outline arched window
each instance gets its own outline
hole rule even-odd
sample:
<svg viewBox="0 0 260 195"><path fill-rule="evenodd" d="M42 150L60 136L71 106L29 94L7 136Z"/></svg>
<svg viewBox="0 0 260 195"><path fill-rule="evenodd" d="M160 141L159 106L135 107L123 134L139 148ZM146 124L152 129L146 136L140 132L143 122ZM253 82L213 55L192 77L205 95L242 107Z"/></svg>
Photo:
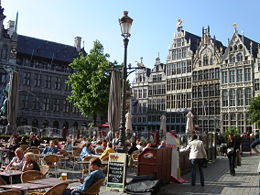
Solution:
<svg viewBox="0 0 260 195"><path fill-rule="evenodd" d="M203 66L205 66L209 64L208 56L205 54L203 57Z"/></svg>
<svg viewBox="0 0 260 195"><path fill-rule="evenodd" d="M238 53L237 56L237 62L239 62L243 60L242 54L240 53Z"/></svg>
<svg viewBox="0 0 260 195"><path fill-rule="evenodd" d="M53 128L55 128L59 129L59 122L58 121L54 121L53 124Z"/></svg>
<svg viewBox="0 0 260 195"><path fill-rule="evenodd" d="M35 118L32 122L32 127L37 127L38 129L39 123L38 125L38 120L36 119Z"/></svg>
<svg viewBox="0 0 260 195"><path fill-rule="evenodd" d="M234 48L234 50L237 50L237 45L235 45Z"/></svg>

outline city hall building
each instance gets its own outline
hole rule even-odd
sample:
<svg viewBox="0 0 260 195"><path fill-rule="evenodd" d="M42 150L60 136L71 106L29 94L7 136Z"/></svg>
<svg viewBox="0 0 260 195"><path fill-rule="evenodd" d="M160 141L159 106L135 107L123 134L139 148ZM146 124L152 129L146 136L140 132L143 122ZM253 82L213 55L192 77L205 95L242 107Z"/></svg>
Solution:
<svg viewBox="0 0 260 195"><path fill-rule="evenodd" d="M42 132L51 135L60 135L60 129L65 128L74 131L86 129L87 125L92 119L83 117L77 109L70 103L66 99L70 93L70 89L66 82L67 78L73 71L68 65L77 57L82 53L85 54L84 48L81 47L81 37L75 37L74 42L74 46L67 45L50 41L17 34L17 16L16 21L9 21L6 29L3 24L5 18L4 9L0 6L0 76L1 98L1 104L4 98L3 91L9 81L9 70L19 72L19 77L17 119L18 132L20 126L35 127L31 130L40 129L43 131L48 128L49 132Z"/></svg>

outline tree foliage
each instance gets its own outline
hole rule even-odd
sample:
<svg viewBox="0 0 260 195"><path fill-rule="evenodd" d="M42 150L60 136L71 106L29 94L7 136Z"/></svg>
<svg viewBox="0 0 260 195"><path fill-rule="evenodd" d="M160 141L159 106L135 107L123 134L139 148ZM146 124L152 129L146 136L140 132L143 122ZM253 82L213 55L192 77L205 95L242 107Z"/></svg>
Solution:
<svg viewBox="0 0 260 195"><path fill-rule="evenodd" d="M256 97L254 97L250 102L250 104L248 109L249 115L250 113L251 122L257 124L259 127L260 125L260 96Z"/></svg>
<svg viewBox="0 0 260 195"><path fill-rule="evenodd" d="M81 112L84 117L91 116L95 126L96 118L97 114L103 113L107 111L108 99L109 95L110 77L110 69L115 66L116 62L112 63L113 62L108 61L109 55L104 53L104 49L102 44L98 41L94 41L93 47L90 51L86 56L82 55L78 58L74 59L74 61L69 65L75 72L68 77L67 83L71 88L71 95L67 99Z"/></svg>

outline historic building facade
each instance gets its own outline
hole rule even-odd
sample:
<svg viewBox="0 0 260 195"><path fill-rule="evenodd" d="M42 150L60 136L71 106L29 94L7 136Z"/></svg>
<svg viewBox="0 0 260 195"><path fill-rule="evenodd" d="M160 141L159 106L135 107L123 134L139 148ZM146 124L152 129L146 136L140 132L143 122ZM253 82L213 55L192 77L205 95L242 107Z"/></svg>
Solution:
<svg viewBox="0 0 260 195"><path fill-rule="evenodd" d="M212 131L220 127L220 67L221 59L224 49L222 43L211 37L210 32L210 28L202 28L202 38L198 48L197 49L193 60L192 81L192 112L194 116L194 125L197 125L201 131L206 131L204 130Z"/></svg>
<svg viewBox="0 0 260 195"><path fill-rule="evenodd" d="M181 25L182 21L180 19L177 27L177 31L174 35L173 42L169 50L166 66L166 100L167 122L167 126L168 130L175 130L178 132L185 132L186 118L187 113L192 110L192 64L194 55L196 51L201 38L193 34L183 30Z"/></svg>
<svg viewBox="0 0 260 195"><path fill-rule="evenodd" d="M222 59L221 70L221 113L222 129L225 130L231 126L237 128L240 133L244 132L248 132L252 131L252 126L249 121L249 115L247 112L247 107L249 106L250 100L254 96L255 92L254 86L256 81L254 75L255 67L258 67L257 60L257 55L259 44L256 42L251 40L243 35L239 35L235 27L233 36L229 42Z"/></svg>
<svg viewBox="0 0 260 195"><path fill-rule="evenodd" d="M139 135L147 136L148 134L148 83L148 79L151 72L151 70L150 69L145 67L141 59L141 63L138 63L138 67L142 67L141 69L137 69L135 73L135 78L133 81L131 86L132 90L133 99L132 100L132 111L131 111L133 115L132 122L134 128L133 130Z"/></svg>
<svg viewBox="0 0 260 195"><path fill-rule="evenodd" d="M153 132L159 130L160 126L160 115L165 114L167 118L167 130L175 130L179 133L184 133L187 119L186 115L188 111L192 111L194 118L194 124L200 131L213 131L217 129L224 131L231 127L237 128L240 133L250 131L257 128L249 123L249 117L247 110L251 97L260 96L260 47L258 43L242 35L238 34L236 28L232 37L228 42L227 48L219 41L210 35L210 28L202 28L202 37L197 36L182 29L182 21L178 19L177 31L174 35L173 43L170 48L164 70L165 74L165 79L161 76L163 71L157 71L159 66L155 67L150 75L148 75L148 103L147 124L143 123L143 128L152 129ZM163 100L165 97L165 105L161 105L159 110L153 109L158 96L154 96L151 91L158 82L156 78L161 78L160 85L165 84L165 95L161 94L159 99ZM135 90L138 91L138 86L135 85Z"/></svg>
<svg viewBox="0 0 260 195"><path fill-rule="evenodd" d="M72 62L74 58L79 56L79 53L85 51L81 47L81 37L76 37L74 41L75 45L71 46L49 41L21 35L18 35L16 31L17 27L17 21L9 21L7 29L4 28L3 21L5 17L3 13L3 9L1 6L0 21L1 30L0 35L1 66L0 79L1 88L3 90L9 80L8 73L4 70L7 67L18 72L19 74L19 79L18 98L19 106L17 110L17 120L18 132L19 130L19 126L24 126L26 125L36 127L31 130L38 129L42 129L44 133L51 135L59 135L62 128L70 129L75 131L79 129L85 128L90 119L82 116L66 99L66 98L70 93L70 88L66 84L67 77L74 71L67 65Z"/></svg>

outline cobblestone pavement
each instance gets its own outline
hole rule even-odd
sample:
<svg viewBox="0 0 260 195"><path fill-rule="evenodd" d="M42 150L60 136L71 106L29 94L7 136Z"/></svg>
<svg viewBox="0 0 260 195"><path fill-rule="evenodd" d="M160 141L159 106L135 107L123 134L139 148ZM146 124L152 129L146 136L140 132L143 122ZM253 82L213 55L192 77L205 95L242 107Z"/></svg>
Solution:
<svg viewBox="0 0 260 195"><path fill-rule="evenodd" d="M222 195L260 195L260 176L257 172L257 167L260 160L260 156L253 155L249 155L249 153L244 153L242 157L242 165L236 168L236 175L232 177L229 173L228 162L228 158L222 156L218 157L216 161L208 166L208 168L204 169L205 181L205 186L201 188L199 181L199 175L197 172L197 185L191 187L190 180L190 173L182 177L189 182L183 184L171 183L161 187L160 191L157 195ZM126 195L126 193L121 192L111 191L104 186L102 186L101 190L100 195ZM78 178L80 177L80 174L68 173L69 177Z"/></svg>

